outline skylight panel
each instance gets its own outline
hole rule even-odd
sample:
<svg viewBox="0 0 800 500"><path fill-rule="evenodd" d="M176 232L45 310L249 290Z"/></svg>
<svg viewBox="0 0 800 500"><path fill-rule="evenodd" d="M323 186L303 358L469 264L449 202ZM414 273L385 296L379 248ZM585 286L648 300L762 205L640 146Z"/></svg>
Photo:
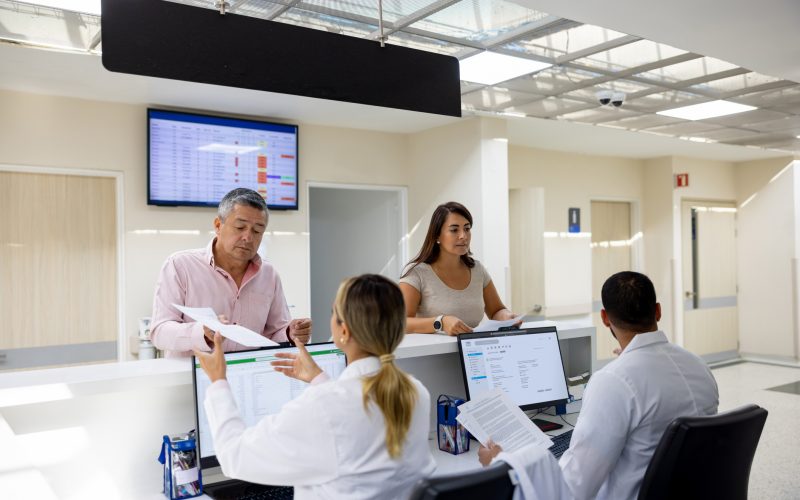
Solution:
<svg viewBox="0 0 800 500"><path fill-rule="evenodd" d="M749 111L758 109L755 107L722 100L716 100L709 102L681 107L657 112L657 114L695 121Z"/></svg>
<svg viewBox="0 0 800 500"><path fill-rule="evenodd" d="M538 71L551 66L551 64L486 51L460 61L460 79L466 81L480 83L487 85L492 85Z"/></svg>

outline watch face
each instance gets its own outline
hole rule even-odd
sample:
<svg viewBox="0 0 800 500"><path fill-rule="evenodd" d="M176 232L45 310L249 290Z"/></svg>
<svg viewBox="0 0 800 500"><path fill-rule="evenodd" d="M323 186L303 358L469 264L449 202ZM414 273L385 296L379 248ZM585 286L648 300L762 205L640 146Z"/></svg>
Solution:
<svg viewBox="0 0 800 500"><path fill-rule="evenodd" d="M433 325L435 330L437 331L441 330L442 324L442 322L438 320L435 320Z"/></svg>

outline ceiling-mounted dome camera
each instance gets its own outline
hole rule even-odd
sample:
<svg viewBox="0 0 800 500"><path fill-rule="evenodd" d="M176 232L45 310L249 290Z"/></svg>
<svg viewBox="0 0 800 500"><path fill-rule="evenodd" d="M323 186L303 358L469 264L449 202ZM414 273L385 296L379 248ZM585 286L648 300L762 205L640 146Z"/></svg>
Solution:
<svg viewBox="0 0 800 500"><path fill-rule="evenodd" d="M601 105L607 105L611 102L614 93L609 90L600 90L596 94L598 101Z"/></svg>
<svg viewBox="0 0 800 500"><path fill-rule="evenodd" d="M626 96L626 94L622 92L614 92L611 98L611 104L616 107L620 107L624 103Z"/></svg>

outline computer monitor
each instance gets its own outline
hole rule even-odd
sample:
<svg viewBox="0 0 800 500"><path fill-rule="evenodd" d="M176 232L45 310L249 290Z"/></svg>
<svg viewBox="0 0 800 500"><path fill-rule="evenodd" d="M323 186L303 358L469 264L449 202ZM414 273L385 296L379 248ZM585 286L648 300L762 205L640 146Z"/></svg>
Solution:
<svg viewBox="0 0 800 500"><path fill-rule="evenodd" d="M275 354L279 352L297 352L297 347L269 347L261 349L225 353L227 368L227 378L241 415L247 426L255 425L263 416L278 413L285 403L297 397L310 385L289 377L275 370L270 362L277 359ZM192 356L195 412L196 419L197 439L201 469L208 469L219 465L204 406L205 392L210 384L210 380L200 366L196 358ZM347 365L345 355L331 342L306 345L307 349L318 365L332 378L337 378Z"/></svg>
<svg viewBox="0 0 800 500"><path fill-rule="evenodd" d="M556 327L550 327L464 334L458 336L459 352L467 399L471 399L484 392L500 388L523 410L542 408L567 403L569 396Z"/></svg>

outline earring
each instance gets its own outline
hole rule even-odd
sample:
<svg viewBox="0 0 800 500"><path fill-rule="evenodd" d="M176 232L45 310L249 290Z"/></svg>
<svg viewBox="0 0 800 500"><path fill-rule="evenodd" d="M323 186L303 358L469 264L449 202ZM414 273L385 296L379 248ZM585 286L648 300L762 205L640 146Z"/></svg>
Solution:
<svg viewBox="0 0 800 500"><path fill-rule="evenodd" d="M344 344L345 342L345 341L344 337L340 337L340 343Z"/></svg>
<svg viewBox="0 0 800 500"><path fill-rule="evenodd" d="M440 244L440 240L439 242L437 239L436 244Z"/></svg>

